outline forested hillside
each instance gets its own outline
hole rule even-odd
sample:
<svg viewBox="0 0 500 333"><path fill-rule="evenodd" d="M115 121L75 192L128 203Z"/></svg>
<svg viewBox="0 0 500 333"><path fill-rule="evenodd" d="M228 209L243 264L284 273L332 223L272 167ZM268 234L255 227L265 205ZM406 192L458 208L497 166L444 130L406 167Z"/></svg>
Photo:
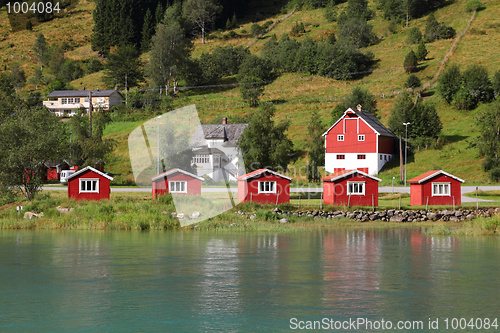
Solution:
<svg viewBox="0 0 500 333"><path fill-rule="evenodd" d="M494 109L500 78L499 46L491 41L498 39L500 6L496 1L442 0L413 1L393 0L335 0L255 1L247 2L195 0L176 1L80 0L60 16L17 32L11 32L5 6L0 13L0 39L1 69L8 75L17 94L33 102L54 89L109 88L128 89L127 105L116 109L104 133L117 142L113 155L109 157L108 171L121 175L121 181L130 180L130 168L127 164L126 135L139 121L180 106L195 103L203 122L219 122L224 115L231 121L246 121L260 109L258 105L272 103L275 110L273 119L278 124L289 120L286 133L294 145L294 159L290 167L292 173L308 165L318 165L311 153L322 139L310 136L330 126L346 108L360 103L397 134L402 134L402 122L414 123L409 128L411 154L407 175L413 176L429 169L442 168L471 182L484 182L494 179L492 169L487 167L488 154L478 139L481 129L477 120L487 110ZM394 161L380 174L386 182L399 174L399 162ZM300 179L306 179L308 172L301 172Z"/></svg>

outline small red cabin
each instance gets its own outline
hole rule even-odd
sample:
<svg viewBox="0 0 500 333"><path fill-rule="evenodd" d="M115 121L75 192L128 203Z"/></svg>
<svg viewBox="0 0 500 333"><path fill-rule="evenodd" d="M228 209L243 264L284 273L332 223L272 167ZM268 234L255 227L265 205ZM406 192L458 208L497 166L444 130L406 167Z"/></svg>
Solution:
<svg viewBox="0 0 500 333"><path fill-rule="evenodd" d="M238 183L238 202L256 202L266 204L274 204L289 203L290 199L290 183L292 178L283 175L268 169L260 169L241 176L237 177Z"/></svg>
<svg viewBox="0 0 500 333"><path fill-rule="evenodd" d="M159 195L163 195L169 193L193 195L201 195L201 183L204 179L181 169L175 168L160 174L152 178L152 195L153 199Z"/></svg>
<svg viewBox="0 0 500 333"><path fill-rule="evenodd" d="M410 205L420 206L427 205L461 205L461 184L465 181L442 170L432 170L407 181L410 185Z"/></svg>
<svg viewBox="0 0 500 333"><path fill-rule="evenodd" d="M378 206L378 183L382 180L359 170L341 170L326 177L322 178L323 184L323 203L330 205L340 205L345 204L351 206Z"/></svg>
<svg viewBox="0 0 500 333"><path fill-rule="evenodd" d="M68 197L77 200L96 200L109 199L110 195L110 182L113 178L92 167L87 166L68 177Z"/></svg>

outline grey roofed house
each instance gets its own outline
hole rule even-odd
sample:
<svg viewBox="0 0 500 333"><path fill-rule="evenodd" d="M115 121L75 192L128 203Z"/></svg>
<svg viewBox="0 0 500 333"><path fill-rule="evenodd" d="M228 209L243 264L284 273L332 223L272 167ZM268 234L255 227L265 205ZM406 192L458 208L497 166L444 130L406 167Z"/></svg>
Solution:
<svg viewBox="0 0 500 333"><path fill-rule="evenodd" d="M43 105L59 116L72 116L76 114L81 110L85 110L86 113L90 109L89 96L90 92L92 95L92 99L91 103L94 110L102 109L103 110L109 110L111 107L122 104L123 97L118 90L84 90L57 90L50 93L45 97L49 100L43 101Z"/></svg>
<svg viewBox="0 0 500 333"><path fill-rule="evenodd" d="M362 111L358 110L353 112L359 116L359 117L366 121L366 123L370 125L373 129L381 135L392 137L396 137L393 133L382 124L373 114L368 111L360 110Z"/></svg>
<svg viewBox="0 0 500 333"><path fill-rule="evenodd" d="M87 97L89 96L89 92L91 92L93 97L106 97L110 96L114 93L118 93L121 97L121 93L117 90L102 90L96 89L98 90L57 90L53 91L47 95L45 96L48 98L71 97Z"/></svg>
<svg viewBox="0 0 500 333"><path fill-rule="evenodd" d="M207 145L206 140L215 139L221 139L224 141L223 146L236 146L236 143L243 132L249 125L245 123L240 124L203 124L198 127L193 135L190 143L191 147L199 147Z"/></svg>

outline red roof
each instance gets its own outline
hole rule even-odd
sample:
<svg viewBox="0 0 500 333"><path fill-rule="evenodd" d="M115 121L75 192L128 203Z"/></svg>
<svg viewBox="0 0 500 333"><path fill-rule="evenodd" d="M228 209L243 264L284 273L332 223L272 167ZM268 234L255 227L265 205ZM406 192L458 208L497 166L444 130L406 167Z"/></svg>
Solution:
<svg viewBox="0 0 500 333"><path fill-rule="evenodd" d="M152 181L157 181L155 180L163 179L169 176L170 175L177 173L181 173L185 175L201 181L205 180L203 178L183 170L178 168L174 168L174 169L169 170L151 178Z"/></svg>
<svg viewBox="0 0 500 333"><path fill-rule="evenodd" d="M442 170L432 170L424 173L418 176L407 181L408 183L413 184L420 184L432 178L441 174L443 174L447 176L457 180L463 183L465 181L461 179Z"/></svg>
<svg viewBox="0 0 500 333"><path fill-rule="evenodd" d="M342 170L334 173L328 176L322 178L323 181L327 181L331 182L336 180L339 179L347 177L349 175L357 173L361 175L375 180L380 182L382 180L359 170Z"/></svg>
<svg viewBox="0 0 500 333"><path fill-rule="evenodd" d="M278 173L274 171L267 169L259 169L254 171L238 177L236 178L238 181L242 180L246 180L255 176L259 175L259 174L267 172L277 176L283 178L290 180L292 180L292 178Z"/></svg>

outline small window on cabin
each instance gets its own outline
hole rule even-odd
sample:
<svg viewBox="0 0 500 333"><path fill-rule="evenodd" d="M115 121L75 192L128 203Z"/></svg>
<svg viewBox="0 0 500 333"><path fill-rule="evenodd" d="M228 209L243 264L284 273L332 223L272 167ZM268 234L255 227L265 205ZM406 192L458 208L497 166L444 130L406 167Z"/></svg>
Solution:
<svg viewBox="0 0 500 333"><path fill-rule="evenodd" d="M432 183L432 196L450 196L451 191L450 190L450 183Z"/></svg>
<svg viewBox="0 0 500 333"><path fill-rule="evenodd" d="M338 141L344 141L344 135L338 135L337 138Z"/></svg>
<svg viewBox="0 0 500 333"><path fill-rule="evenodd" d="M80 183L79 193L99 193L99 180L97 179L80 179Z"/></svg>
<svg viewBox="0 0 500 333"><path fill-rule="evenodd" d="M169 181L169 192L172 193L187 193L187 181Z"/></svg>
<svg viewBox="0 0 500 333"><path fill-rule="evenodd" d="M366 155L362 154L364 155L357 155L357 159L364 159L362 160L366 159Z"/></svg>
<svg viewBox="0 0 500 333"><path fill-rule="evenodd" d="M344 160L345 159L345 155L338 155L337 154L336 159L340 160Z"/></svg>
<svg viewBox="0 0 500 333"><path fill-rule="evenodd" d="M347 194L350 195L364 195L365 193L365 182L347 182L348 192Z"/></svg>
<svg viewBox="0 0 500 333"><path fill-rule="evenodd" d="M276 181L259 181L258 193L276 193Z"/></svg>
<svg viewBox="0 0 500 333"><path fill-rule="evenodd" d="M358 141L365 141L365 135L358 135Z"/></svg>

